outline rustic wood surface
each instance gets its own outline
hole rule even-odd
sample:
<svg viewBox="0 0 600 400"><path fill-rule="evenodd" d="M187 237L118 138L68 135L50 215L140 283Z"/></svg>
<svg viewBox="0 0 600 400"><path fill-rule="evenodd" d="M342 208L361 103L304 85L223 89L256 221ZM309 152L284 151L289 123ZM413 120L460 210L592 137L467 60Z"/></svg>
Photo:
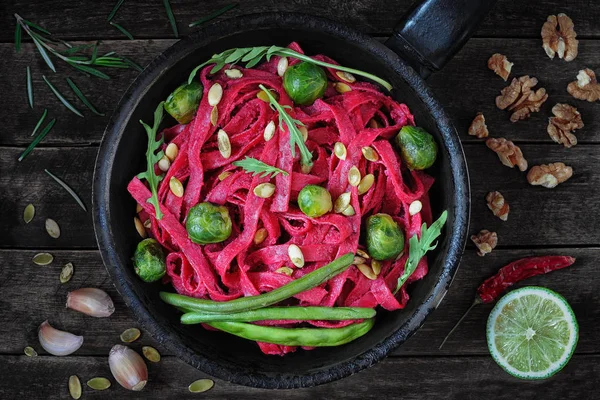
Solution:
<svg viewBox="0 0 600 400"><path fill-rule="evenodd" d="M600 315L600 267L597 261L600 257L600 172L600 118L599 105L575 100L566 93L566 86L584 66L600 71L600 8L595 0L500 0L474 37L443 71L431 77L428 83L452 116L463 141L469 165L473 198L471 232L486 228L499 232L499 248L483 259L477 256L472 245L468 245L451 290L440 307L408 342L376 366L341 381L311 389L279 392L252 389L218 381L207 397L217 399L381 398L534 399L542 398L581 399L595 398L600 378L600 331L596 328ZM117 51L145 65L174 42L161 1L125 2L116 17L137 39L130 42L105 21L115 1L77 1L7 0L0 7L0 52L2 128L0 135L0 345L0 399L67 399L67 376L77 373L83 382L95 376L111 377L105 357L124 329L137 325L106 274L96 247L91 218L43 171L45 167L69 183L91 209L91 186L95 157L108 117L78 117L63 109L43 83L42 73L61 89L66 89L65 77L70 75L100 110L109 114L137 72L129 70L112 72L113 79L106 81L86 78L57 62L58 74L50 73L30 42L16 55L12 43L15 12L48 28L59 37L75 41L103 40L103 48ZM484 327L491 305L476 308L442 350L438 350L439 343L472 300L479 283L509 261L528 255L569 254L579 259L574 267L527 281L527 285L542 285L562 293L573 307L580 326L580 340L574 357L562 373L547 381L522 382L503 373L488 355ZM294 11L326 16L383 39L413 0L294 1L280 2L249 0L220 19L260 11ZM491 134L518 142L530 164L562 161L574 167L574 178L553 190L528 186L524 174L504 167L482 141L466 135L467 126L478 111L484 112ZM505 83L485 67L488 56L499 51L515 63L512 76L533 75L551 95L541 111L525 121L511 124L506 113L495 108L493 100ZM171 355L146 334L133 346L139 350L144 343L156 346L164 356L160 363L150 365L150 383L142 394L127 393L115 383L107 392L96 392L84 387L84 398L188 398L187 385L204 375ZM580 42L580 55L571 63L546 58L538 33L547 15L566 12L573 18ZM577 133L579 144L570 150L552 142L545 131L551 107L560 101L578 106L586 126ZM100 287L114 298L117 310L110 319L92 319L63 308L67 291L83 286ZM46 355L37 342L37 327L46 318L58 327L85 336L84 346L73 356L59 358ZM171 0L183 36L193 31L187 24L230 2L226 0L203 1ZM29 135L44 108L59 119L53 131L28 158L19 164L16 159L31 140ZM507 223L491 216L483 197L490 190L501 190L512 207ZM25 66L32 67L35 95L35 111L26 107ZM30 258L44 248L56 256L53 264L42 268L33 264ZM42 221L49 216L60 223L63 235L57 240L47 236ZM57 277L66 261L75 264L75 273L70 283L61 286ZM36 218L28 226L22 222L22 210L29 202L36 205ZM31 344L41 356L31 359L23 355L23 347Z"/></svg>

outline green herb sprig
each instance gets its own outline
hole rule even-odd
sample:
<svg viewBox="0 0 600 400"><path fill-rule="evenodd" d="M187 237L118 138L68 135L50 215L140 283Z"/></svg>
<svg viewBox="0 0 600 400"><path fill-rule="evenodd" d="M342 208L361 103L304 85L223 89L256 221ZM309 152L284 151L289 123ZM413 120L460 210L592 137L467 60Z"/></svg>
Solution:
<svg viewBox="0 0 600 400"><path fill-rule="evenodd" d="M250 173L254 176L258 174L263 174L259 177L263 178L270 175L271 179L280 173L287 176L288 174L287 172L276 167L267 164L261 161L254 158L249 157L245 157L245 159L233 162L233 165L243 168L246 172Z"/></svg>
<svg viewBox="0 0 600 400"><path fill-rule="evenodd" d="M157 151L163 143L164 138L156 139L158 129L163 117L163 113L164 101L159 104L154 113L154 119L152 128L141 120L139 121L146 130L148 137L148 145L146 154L147 164L147 170L137 175L137 179L146 179L149 184L152 194L152 196L146 201L154 206L157 219L162 219L163 215L162 211L160 209L157 192L159 182L163 179L162 175L156 175L154 167L157 162L163 157L164 153L162 150L157 153Z"/></svg>
<svg viewBox="0 0 600 400"><path fill-rule="evenodd" d="M44 113L43 111L41 118L38 121L31 135L32 136L34 136L35 135L45 119L45 116L46 118L48 112L47 109L44 109Z"/></svg>
<svg viewBox="0 0 600 400"><path fill-rule="evenodd" d="M26 85L27 89L28 101L29 106L33 109L34 105L33 88L32 81L32 77L31 73L30 68L28 65L26 68Z"/></svg>
<svg viewBox="0 0 600 400"><path fill-rule="evenodd" d="M71 187L62 180L56 176L47 169L43 170L73 197L73 198L83 210L87 212L87 209L85 205L81 199Z"/></svg>
<svg viewBox="0 0 600 400"><path fill-rule="evenodd" d="M203 24L210 21L211 20L220 16L230 10L238 6L240 4L236 3L235 3L224 6L222 9L217 10L210 14L196 21L189 24L189 27L195 27Z"/></svg>
<svg viewBox="0 0 600 400"><path fill-rule="evenodd" d="M105 114L98 111L89 101L81 91L71 79L67 77L66 80L68 84L72 90L86 107L90 110L97 115L102 116L106 115Z"/></svg>
<svg viewBox="0 0 600 400"><path fill-rule="evenodd" d="M171 7L170 2L169 0L163 0L164 7L175 37L178 38L179 36L176 20Z"/></svg>
<svg viewBox="0 0 600 400"><path fill-rule="evenodd" d="M44 138L50 131L54 125L57 119L52 119L39 134L35 137L33 141L19 157L18 160L19 162L23 160ZM41 119L45 118L45 114L43 114ZM37 130L37 125L36 128Z"/></svg>
<svg viewBox="0 0 600 400"><path fill-rule="evenodd" d="M116 22L110 21L109 24L114 27L126 36L128 39L133 40L135 40L134 39L133 35L122 26Z"/></svg>
<svg viewBox="0 0 600 400"><path fill-rule="evenodd" d="M49 87L54 94L64 106L75 114L80 117L83 117L83 114L65 98L44 75L42 77L43 79Z"/></svg>
<svg viewBox="0 0 600 400"><path fill-rule="evenodd" d="M297 126L305 126L301 121L294 119L287 113L286 109L291 109L290 106L281 106L269 91L260 83L259 88L268 96L270 103L270 107L274 110L278 112L279 120L279 127L282 131L284 122L290 132L290 143L292 156L295 156L295 147L298 146L301 156L301 164L308 166L312 166L312 154L309 150L304 142L303 136Z"/></svg>
<svg viewBox="0 0 600 400"><path fill-rule="evenodd" d="M217 72L227 64L246 63L245 68L251 68L256 65L265 57L268 62L272 56L280 56L291 57L320 66L350 73L370 79L381 85L389 91L392 89L392 85L388 82L374 75L364 71L333 64L317 60L288 48L276 46L258 46L260 47L238 48L229 49L217 54L213 55L210 59L196 67L189 76L188 83L192 82L198 70L207 65L212 64L216 64L209 73L213 74Z"/></svg>
<svg viewBox="0 0 600 400"><path fill-rule="evenodd" d="M437 245L432 243L441 235L441 230L445 223L447 218L447 211L444 211L438 219L428 228L424 222L421 228L421 238L419 239L415 233L409 240L409 256L405 265L404 271L398 280L397 286L394 292L395 295L414 272L416 269L420 260L424 257L427 252L435 249Z"/></svg>

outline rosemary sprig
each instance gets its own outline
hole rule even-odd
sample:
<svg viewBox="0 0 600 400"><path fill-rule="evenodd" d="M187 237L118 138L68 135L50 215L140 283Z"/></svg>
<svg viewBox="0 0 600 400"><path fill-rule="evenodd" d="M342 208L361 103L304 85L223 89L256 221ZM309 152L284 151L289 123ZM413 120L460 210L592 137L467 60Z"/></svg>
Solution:
<svg viewBox="0 0 600 400"><path fill-rule="evenodd" d="M249 157L245 157L245 159L233 162L233 165L238 166L242 168L248 173L252 173L252 177L258 174L263 174L259 177L263 178L270 175L271 179L280 173L287 176L288 174L287 172L276 167L267 164L261 161L254 158Z"/></svg>
<svg viewBox="0 0 600 400"><path fill-rule="evenodd" d="M257 64L264 58L269 61L272 56L279 56L292 57L307 62L321 66L341 71L347 72L370 79L380 84L388 90L392 90L392 85L388 82L372 74L359 70L319 61L288 48L276 46L258 46L260 47L240 48L235 48L226 50L221 53L213 55L209 60L201 64L193 70L188 79L188 83L191 83L199 69L210 64L216 64L209 73L213 74L217 72L227 64L235 64L239 62L246 62L246 68L251 68Z"/></svg>
<svg viewBox="0 0 600 400"><path fill-rule="evenodd" d="M22 31L21 25L18 23L17 22L15 29L15 49L17 53L20 52L21 45Z"/></svg>
<svg viewBox="0 0 600 400"><path fill-rule="evenodd" d="M43 122L47 114L47 109L44 109L44 111L41 117L38 121L31 135L32 136L34 136Z"/></svg>
<svg viewBox="0 0 600 400"><path fill-rule="evenodd" d="M26 82L28 99L29 107L33 109L34 104L33 91L32 80L30 68L28 65L26 68Z"/></svg>
<svg viewBox="0 0 600 400"><path fill-rule="evenodd" d="M66 80L68 84L72 90L86 107L90 110L97 115L102 116L106 115L105 114L100 112L92 105L81 91L71 79L67 77Z"/></svg>
<svg viewBox="0 0 600 400"><path fill-rule="evenodd" d="M179 37L176 20L171 7L170 2L169 0L163 0L164 7L171 26L175 36L177 38Z"/></svg>
<svg viewBox="0 0 600 400"><path fill-rule="evenodd" d="M117 29L131 40L134 40L134 38L131 33L127 31L124 27L117 23L111 21L109 24Z"/></svg>
<svg viewBox="0 0 600 400"><path fill-rule="evenodd" d="M295 156L295 148L297 144L300 151L302 164L308 166L312 166L312 154L305 145L302 133L298 130L298 125L302 126L304 125L301 121L294 119L286 112L286 108L292 108L289 106L281 106L269 91L260 83L259 88L268 96L270 103L270 107L278 112L279 120L279 128L283 131L283 122L287 126L290 136L290 143L292 156Z"/></svg>
<svg viewBox="0 0 600 400"><path fill-rule="evenodd" d="M38 136L36 136L32 142L26 149L19 157L18 160L19 162L23 160L44 138L50 131L54 125L56 121L57 120L53 119L46 126L40 133Z"/></svg>
<svg viewBox="0 0 600 400"><path fill-rule="evenodd" d="M83 114L78 110L59 92L50 82L43 74L42 76L43 80L44 80L51 90L55 95L63 104L65 107L80 117L83 117Z"/></svg>
<svg viewBox="0 0 600 400"><path fill-rule="evenodd" d="M157 140L156 138L158 129L163 117L163 111L164 101L159 104L154 113L154 122L152 127L149 126L141 120L139 121L146 130L148 137L148 145L146 154L147 164L147 170L137 175L138 179L146 179L149 184L152 194L152 196L146 201L154 206L157 219L162 219L163 215L162 211L160 209L157 192L158 183L162 180L163 176L162 175L156 176L154 167L157 162L163 157L164 153L162 150L156 153L164 141L163 137Z"/></svg>
<svg viewBox="0 0 600 400"><path fill-rule="evenodd" d="M433 243L439 236L447 218L447 211L444 211L438 219L428 228L424 222L421 228L421 235L420 240L415 233L409 240L409 256L406 262L403 273L399 278L397 284L394 294L396 294L416 269L420 260L424 257L427 252L435 249L438 245Z"/></svg>
<svg viewBox="0 0 600 400"><path fill-rule="evenodd" d="M189 27L195 27L203 24L215 18L216 18L239 5L238 3L234 3L226 6L196 21L189 24Z"/></svg>
<svg viewBox="0 0 600 400"><path fill-rule="evenodd" d="M123 4L124 0L118 0L117 2L110 13L107 18L107 21L111 21L113 17L114 17L121 6Z"/></svg>
<svg viewBox="0 0 600 400"><path fill-rule="evenodd" d="M73 189L62 180L53 174L47 169L43 170L51 177L62 187L68 192L84 211L87 212L87 209L85 205L79 196L75 193Z"/></svg>

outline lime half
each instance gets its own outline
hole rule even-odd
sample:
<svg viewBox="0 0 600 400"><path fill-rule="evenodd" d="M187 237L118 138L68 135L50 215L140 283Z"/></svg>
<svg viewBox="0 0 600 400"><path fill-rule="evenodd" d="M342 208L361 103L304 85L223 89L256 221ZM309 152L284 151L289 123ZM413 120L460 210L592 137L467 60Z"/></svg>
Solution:
<svg viewBox="0 0 600 400"><path fill-rule="evenodd" d="M578 340L578 326L574 313L565 299L557 293L546 288L530 286L515 290L502 297L490 314L487 324L487 340L490 353L499 366L511 375L523 379L546 379L562 369L572 356Z"/></svg>

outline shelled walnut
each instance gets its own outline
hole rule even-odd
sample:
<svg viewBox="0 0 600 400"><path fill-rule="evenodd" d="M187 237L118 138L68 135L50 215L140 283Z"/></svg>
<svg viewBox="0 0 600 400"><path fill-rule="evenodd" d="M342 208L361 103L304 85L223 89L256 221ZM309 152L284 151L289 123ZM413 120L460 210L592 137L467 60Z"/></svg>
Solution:
<svg viewBox="0 0 600 400"><path fill-rule="evenodd" d="M488 208L492 211L494 215L504 221L507 221L508 216L510 209L509 205L506 201L503 195L497 191L489 192L486 197L487 204Z"/></svg>
<svg viewBox="0 0 600 400"><path fill-rule="evenodd" d="M530 77L526 75L519 78L513 78L510 85L501 90L501 95L496 97L496 104L499 109L503 110L507 109L512 112L510 119L513 122L527 118L533 112L538 112L542 104L547 100L548 96L544 88L540 88L535 91L531 89L538 84L538 80L534 77Z"/></svg>
<svg viewBox="0 0 600 400"><path fill-rule="evenodd" d="M583 70L580 70L577 76L577 80L568 84L567 91L574 97L581 100L585 100L589 102L594 102L600 100L600 85L597 81L595 73L590 69L587 68Z"/></svg>
<svg viewBox="0 0 600 400"><path fill-rule="evenodd" d="M520 171L524 171L528 169L528 164L522 153L521 149L512 142L502 138L494 139L496 138L489 138L486 142L487 147L496 152L503 165L512 168L516 165Z"/></svg>
<svg viewBox="0 0 600 400"><path fill-rule="evenodd" d="M484 256L490 253L497 245L498 240L496 232L491 232L487 230L482 230L476 235L472 235L471 239L478 249L478 256Z"/></svg>
<svg viewBox="0 0 600 400"><path fill-rule="evenodd" d="M499 76L505 81L507 80L510 74L512 67L514 64L508 61L507 56L497 53L495 53L489 58L488 63L488 68L495 72Z"/></svg>
<svg viewBox="0 0 600 400"><path fill-rule="evenodd" d="M471 124L468 130L468 134L472 136L476 136L478 138L484 138L489 136L489 132L487 126L485 122L485 118L483 114L479 112L474 119Z"/></svg>
<svg viewBox="0 0 600 400"><path fill-rule="evenodd" d="M571 132L584 126L584 125L580 114L575 107L565 104L557 103L552 109L553 117L549 118L549 123L547 129L549 136L556 142L569 148L577 144L577 137Z"/></svg>
<svg viewBox="0 0 600 400"><path fill-rule="evenodd" d="M542 25L541 34L543 42L543 47L547 55L552 59L556 56L567 61L572 61L578 55L578 41L576 38L577 35L574 29L573 21L566 15L561 13L556 16L552 15L548 16L547 21Z"/></svg>
<svg viewBox="0 0 600 400"><path fill-rule="evenodd" d="M573 169L561 162L546 164L532 167L527 176L528 182L532 185L540 185L547 188L553 188L569 179L573 174Z"/></svg>

